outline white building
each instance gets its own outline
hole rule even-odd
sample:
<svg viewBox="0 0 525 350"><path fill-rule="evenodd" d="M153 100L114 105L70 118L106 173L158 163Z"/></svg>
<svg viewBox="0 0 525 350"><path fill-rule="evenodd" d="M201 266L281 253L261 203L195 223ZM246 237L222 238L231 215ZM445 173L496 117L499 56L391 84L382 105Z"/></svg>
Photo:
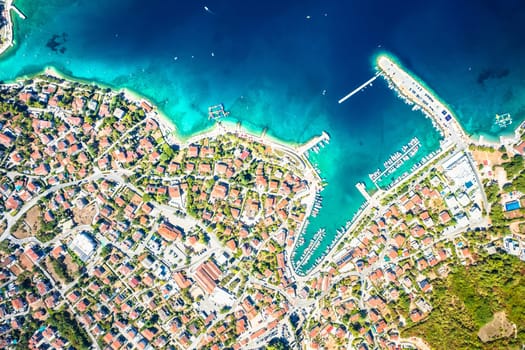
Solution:
<svg viewBox="0 0 525 350"><path fill-rule="evenodd" d="M98 102L94 100L91 100L89 101L87 106L89 110L94 111L96 110L98 106Z"/></svg>
<svg viewBox="0 0 525 350"><path fill-rule="evenodd" d="M447 206L451 211L453 215L454 215L460 212L460 208L459 203L454 195L450 195L444 198L444 200Z"/></svg>
<svg viewBox="0 0 525 350"><path fill-rule="evenodd" d="M462 207L465 207L469 205L471 201L467 194L463 192L461 192L457 197L457 199L459 203Z"/></svg>
<svg viewBox="0 0 525 350"><path fill-rule="evenodd" d="M456 226L459 227L468 227L470 223L469 218L465 214L463 211L455 216L455 218L457 222Z"/></svg>
<svg viewBox="0 0 525 350"><path fill-rule="evenodd" d="M118 119L122 119L122 118L125 114L126 112L122 109L117 107L114 111L113 116L114 116Z"/></svg>
<svg viewBox="0 0 525 350"><path fill-rule="evenodd" d="M96 243L91 236L86 233L82 232L77 235L71 242L68 247L84 262L88 260L94 252L96 248Z"/></svg>
<svg viewBox="0 0 525 350"><path fill-rule="evenodd" d="M477 182L474 170L473 170L467 157L464 152L460 152L451 157L442 163L445 173L445 174L454 184L452 191L469 189L476 186Z"/></svg>
<svg viewBox="0 0 525 350"><path fill-rule="evenodd" d="M471 219L475 221L477 221L481 220L482 216L482 212L478 205L476 204L472 206L469 211Z"/></svg>
<svg viewBox="0 0 525 350"><path fill-rule="evenodd" d="M508 236L504 238L504 247L507 253L512 255L519 256L520 252L519 241L516 240L511 237L512 236Z"/></svg>

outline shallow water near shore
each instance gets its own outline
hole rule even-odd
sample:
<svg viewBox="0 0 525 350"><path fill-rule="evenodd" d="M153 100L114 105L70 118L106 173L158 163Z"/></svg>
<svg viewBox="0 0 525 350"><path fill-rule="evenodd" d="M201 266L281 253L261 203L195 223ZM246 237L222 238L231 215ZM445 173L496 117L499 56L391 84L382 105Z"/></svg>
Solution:
<svg viewBox="0 0 525 350"><path fill-rule="evenodd" d="M374 0L359 4L336 1L266 2L231 0L227 1L211 0L206 2L150 0L146 6L143 1L61 0L16 0L16 4L29 18L23 21L14 14L16 47L0 58L0 79L8 80L52 66L73 77L96 81L116 87L127 87L151 99L176 125L181 136L189 136L210 126L207 116L207 106L223 102L233 118L257 133L267 128L270 135L291 143L304 142L325 130L331 135L331 143L310 157L319 167L328 184L323 193L323 208L316 218L311 218L305 237L307 242L320 227L328 228L326 237L304 268L308 269L330 244L336 230L352 217L364 200L354 186L358 181L368 181L368 174L379 168L388 157L416 135L423 144L412 163L437 148L439 136L420 112L414 112L393 93L382 79L339 106L337 100L374 75L373 56L382 49L391 52L409 69L423 80L452 108L469 134L486 136L493 139L513 131L494 126L494 114L510 112L516 127L525 117L525 47L522 43L522 25L525 21L525 4L518 0L490 1L466 1L461 4L451 0L428 4L413 0L396 3ZM205 12L204 4L214 13ZM305 247L298 247L298 257Z"/></svg>

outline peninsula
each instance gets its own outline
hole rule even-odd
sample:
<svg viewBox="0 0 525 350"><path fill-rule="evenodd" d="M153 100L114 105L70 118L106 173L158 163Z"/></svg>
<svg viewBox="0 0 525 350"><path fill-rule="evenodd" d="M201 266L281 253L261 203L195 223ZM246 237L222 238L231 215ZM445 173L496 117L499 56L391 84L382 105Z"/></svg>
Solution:
<svg viewBox="0 0 525 350"><path fill-rule="evenodd" d="M12 10L16 12L21 19L25 19L27 17L13 4L14 0L0 0L0 55L1 55L14 45L13 23L10 12Z"/></svg>
<svg viewBox="0 0 525 350"><path fill-rule="evenodd" d="M12 46L13 36L13 28L10 13L10 8L12 0L5 0L7 1L2 0L0 3L0 54L4 53L8 48Z"/></svg>
<svg viewBox="0 0 525 350"><path fill-rule="evenodd" d="M0 86L0 348L17 349L65 348L94 349L258 349L262 348L325 349L413 349L482 347L509 347L525 342L525 323L523 310L523 263L525 259L524 128L516 130L517 139L497 148L477 144L468 139L451 111L432 91L389 56L381 55L377 61L378 76L386 79L402 99L420 109L443 135L440 149L400 177L393 185L369 195L362 184L357 186L367 201L360 212L333 238L321 230L305 255L293 263L294 250L309 217L319 210L317 199L324 184L306 156L307 150L329 140L327 132L302 145L287 145L263 135L254 135L217 117L214 128L185 140L177 136L175 126L148 101L126 90L120 91L65 79L54 71ZM299 271L300 266L322 239L332 239L331 249L311 271ZM424 134L407 144L406 154L410 154ZM222 115L223 106L212 106L213 116ZM506 296L505 302L490 300L490 294Z"/></svg>

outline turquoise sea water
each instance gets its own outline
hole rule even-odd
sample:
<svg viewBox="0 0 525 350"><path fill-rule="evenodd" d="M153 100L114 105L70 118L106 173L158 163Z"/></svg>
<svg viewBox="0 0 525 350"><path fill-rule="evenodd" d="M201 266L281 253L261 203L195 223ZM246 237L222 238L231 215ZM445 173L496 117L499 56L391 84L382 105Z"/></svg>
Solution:
<svg viewBox="0 0 525 350"><path fill-rule="evenodd" d="M420 112L413 112L379 78L373 85L341 105L336 101L374 74L373 57L380 49L389 51L437 92L454 110L468 133L495 138L512 130L500 130L492 124L495 113L511 112L516 125L525 117L525 47L522 42L525 5L518 0L457 2L450 0L429 3L412 0L397 2L371 0L366 2L314 1L308 0L299 2L220 0L200 1L76 0L15 0L29 19L22 21L15 17L16 47L0 58L0 80L10 80L24 74L31 74L52 66L74 77L132 89L151 99L173 120L182 136L186 137L210 126L206 114L207 106L222 102L244 126L256 132L268 128L268 134L288 142L303 142L325 130L331 135L331 143L318 154L311 154L312 161L318 164L329 185L323 192L323 209L307 228L306 241L321 227L327 228L327 236L305 268L330 244L336 229L349 220L364 200L355 188L355 182L363 181L394 152L416 135L424 144L414 161L437 148L439 136ZM205 12L205 4L213 13Z"/></svg>

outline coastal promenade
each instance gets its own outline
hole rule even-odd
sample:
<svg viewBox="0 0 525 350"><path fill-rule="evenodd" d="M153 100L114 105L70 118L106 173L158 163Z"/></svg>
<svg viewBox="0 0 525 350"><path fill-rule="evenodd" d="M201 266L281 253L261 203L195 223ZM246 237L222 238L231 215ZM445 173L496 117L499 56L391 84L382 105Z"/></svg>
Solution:
<svg viewBox="0 0 525 350"><path fill-rule="evenodd" d="M308 150L322 142L328 142L330 138L328 134L324 131L319 136L315 136L304 144L298 145L287 144L278 140L273 139L265 134L258 135L249 131L242 127L240 123L234 124L221 122L217 122L211 129L195 135L188 139L182 140L175 135L176 131L173 122L163 115L156 112L154 114L160 124L166 138L182 147L186 147L203 139L208 138L215 138L221 135L229 133L241 138L260 143L270 146L274 150L282 152L287 156L289 160L295 162L301 169L305 171L306 178L309 182L314 183L316 188L320 189L322 180L317 171L307 158L306 154Z"/></svg>

